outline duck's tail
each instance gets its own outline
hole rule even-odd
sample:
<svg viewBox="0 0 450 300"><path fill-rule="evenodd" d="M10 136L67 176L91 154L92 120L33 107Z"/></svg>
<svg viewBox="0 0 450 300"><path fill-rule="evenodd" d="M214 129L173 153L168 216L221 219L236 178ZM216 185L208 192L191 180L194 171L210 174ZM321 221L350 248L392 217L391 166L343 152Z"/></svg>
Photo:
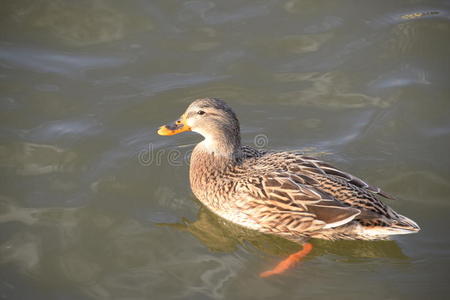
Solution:
<svg viewBox="0 0 450 300"><path fill-rule="evenodd" d="M363 226L363 231L362 235L366 236L368 238L375 238L373 239L381 238L385 238L391 235L395 235L416 233L421 230L417 223L410 219L400 214L396 214L396 218L394 220L390 220L389 224L384 223L386 222L381 222L381 225Z"/></svg>
<svg viewBox="0 0 450 300"><path fill-rule="evenodd" d="M398 219L391 225L393 230L397 230L400 232L404 232L405 234L414 233L415 233L421 230L418 224L414 221L402 215L398 214ZM399 233L397 234L401 234L403 233Z"/></svg>

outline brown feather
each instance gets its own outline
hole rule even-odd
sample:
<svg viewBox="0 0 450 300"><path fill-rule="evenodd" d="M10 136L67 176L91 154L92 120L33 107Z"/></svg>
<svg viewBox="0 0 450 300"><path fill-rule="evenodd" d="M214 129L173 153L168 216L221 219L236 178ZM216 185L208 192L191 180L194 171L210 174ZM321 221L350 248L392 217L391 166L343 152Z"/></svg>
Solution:
<svg viewBox="0 0 450 300"><path fill-rule="evenodd" d="M413 221L397 213L377 197L393 198L380 189L313 157L305 156L297 152L271 152L240 145L239 123L236 116L229 106L221 100L208 98L197 100L190 105L185 114L188 118L187 122L193 131L197 131L204 135L206 139L195 147L191 157L190 174L191 188L198 199L213 212L237 224L266 233L276 234L294 240L306 237L314 237L328 239L380 239L392 234L416 232L420 229ZM196 112L200 107L204 112L201 117Z"/></svg>

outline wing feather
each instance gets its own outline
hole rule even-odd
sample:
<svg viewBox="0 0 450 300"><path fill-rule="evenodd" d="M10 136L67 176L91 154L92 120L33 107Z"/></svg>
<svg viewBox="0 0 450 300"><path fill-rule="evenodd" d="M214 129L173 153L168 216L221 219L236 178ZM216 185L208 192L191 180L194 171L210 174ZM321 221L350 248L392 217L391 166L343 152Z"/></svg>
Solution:
<svg viewBox="0 0 450 300"><path fill-rule="evenodd" d="M326 228L330 228L343 225L354 219L361 212L357 209L349 206L335 199L330 195L321 191L308 183L314 182L314 180L304 175L301 176L284 171L282 172L272 172L259 177L260 184L258 186L262 191L257 192L253 189L246 189L246 209L255 221L259 223L264 231L272 233L276 232L280 233L300 235ZM271 209L261 209L268 206ZM256 182L253 178L252 183Z"/></svg>

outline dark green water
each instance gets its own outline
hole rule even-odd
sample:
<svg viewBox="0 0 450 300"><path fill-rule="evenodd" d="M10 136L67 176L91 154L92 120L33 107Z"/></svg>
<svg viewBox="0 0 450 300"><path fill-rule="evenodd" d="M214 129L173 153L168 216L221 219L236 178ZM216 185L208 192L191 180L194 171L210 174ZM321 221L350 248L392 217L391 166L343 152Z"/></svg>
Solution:
<svg viewBox="0 0 450 300"><path fill-rule="evenodd" d="M315 0L263 1L47 1L3 0L0 14L0 299L424 299L445 299L449 295L450 257L450 171L450 99L449 76L450 30L449 1L319 1ZM381 242L342 241L332 242L313 240L314 252L298 266L281 276L261 280L257 275L299 248L284 240L249 232L220 220L203 209L190 192L186 157L201 137L191 134L160 138L155 131L158 126L178 117L190 102L199 97L219 97L228 101L239 115L244 143L272 149L304 149L378 186L400 198L387 204L420 223L422 232Z"/></svg>

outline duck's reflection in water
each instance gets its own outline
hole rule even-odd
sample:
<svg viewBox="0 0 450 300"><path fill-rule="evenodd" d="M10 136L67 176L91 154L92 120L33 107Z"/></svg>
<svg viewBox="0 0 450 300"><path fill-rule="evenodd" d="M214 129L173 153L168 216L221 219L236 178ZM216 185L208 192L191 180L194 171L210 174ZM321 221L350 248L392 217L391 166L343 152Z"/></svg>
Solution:
<svg viewBox="0 0 450 300"><path fill-rule="evenodd" d="M231 252L236 250L240 246L252 251L274 256L283 257L287 256L301 249L302 245L276 236L264 234L238 226L217 216L202 206L200 209L196 220L190 221L186 219L182 219L180 223L157 223L161 226L167 226L188 232L199 240L212 251L221 252ZM336 260L351 262L358 262L370 258L385 258L399 260L407 260L408 258L394 240L371 241L351 240L345 240L331 241L315 239L311 239L308 241L314 245L314 250L304 259L308 260L327 255L336 257Z"/></svg>

